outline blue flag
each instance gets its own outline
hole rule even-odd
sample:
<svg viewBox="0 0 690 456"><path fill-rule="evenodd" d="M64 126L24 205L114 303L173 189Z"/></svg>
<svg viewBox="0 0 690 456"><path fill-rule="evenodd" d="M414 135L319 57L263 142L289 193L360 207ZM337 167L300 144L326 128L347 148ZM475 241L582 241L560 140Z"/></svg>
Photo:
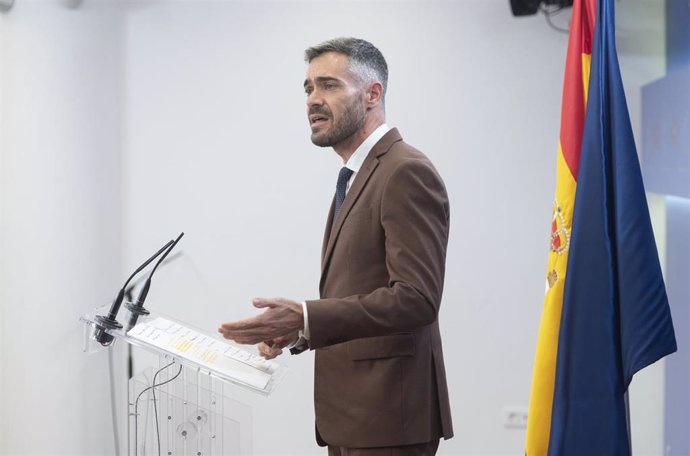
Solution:
<svg viewBox="0 0 690 456"><path fill-rule="evenodd" d="M616 53L613 0L599 0L597 15L580 163L561 319L550 437L548 448L548 456L630 456L631 450L628 436L624 395L635 373L676 350L674 331L651 224Z"/></svg>

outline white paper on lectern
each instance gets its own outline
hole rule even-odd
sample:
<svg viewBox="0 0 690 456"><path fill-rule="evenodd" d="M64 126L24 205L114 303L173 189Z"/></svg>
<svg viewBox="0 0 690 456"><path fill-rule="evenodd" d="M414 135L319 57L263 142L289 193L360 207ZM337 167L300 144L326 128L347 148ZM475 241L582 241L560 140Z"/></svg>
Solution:
<svg viewBox="0 0 690 456"><path fill-rule="evenodd" d="M255 388L264 390L277 369L277 365L258 356L164 318L159 317L138 324L127 333L129 337L154 346L179 356L190 360L200 365Z"/></svg>

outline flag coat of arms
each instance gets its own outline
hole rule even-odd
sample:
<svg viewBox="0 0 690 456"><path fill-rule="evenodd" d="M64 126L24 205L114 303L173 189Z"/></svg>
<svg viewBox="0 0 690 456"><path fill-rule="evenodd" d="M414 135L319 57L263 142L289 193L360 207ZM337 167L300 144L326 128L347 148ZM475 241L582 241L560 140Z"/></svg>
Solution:
<svg viewBox="0 0 690 456"><path fill-rule="evenodd" d="M527 428L526 456L627 456L631 455L624 396L635 372L676 351L676 341L653 233L615 48L614 0L574 0L567 54L557 164L557 178L546 281L546 292L536 351Z"/></svg>

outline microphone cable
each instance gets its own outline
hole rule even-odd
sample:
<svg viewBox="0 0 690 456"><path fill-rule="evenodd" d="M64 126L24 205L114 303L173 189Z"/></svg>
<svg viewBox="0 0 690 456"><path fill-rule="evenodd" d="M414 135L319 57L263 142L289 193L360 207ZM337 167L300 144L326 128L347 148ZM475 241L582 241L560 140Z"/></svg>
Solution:
<svg viewBox="0 0 690 456"><path fill-rule="evenodd" d="M180 363L178 372L171 378L163 382L156 384L155 380L159 373L176 363L173 361L160 369L155 374L153 378L152 385L146 388L140 392L135 401L135 410L134 414L135 426L134 434L135 439L134 443L135 447L135 454L137 454L138 438L138 407L139 401L142 395L149 390L154 390L154 406L155 404L155 388L164 385L173 381L181 374L183 366ZM156 422L157 426L156 429L158 441L158 454L160 455L160 435L158 425L157 415L156 417Z"/></svg>
<svg viewBox="0 0 690 456"><path fill-rule="evenodd" d="M117 418L116 401L115 384L114 367L113 354L114 346L110 345L107 349L108 353L109 381L110 383L111 415L112 420L115 451L116 455L120 456L119 437Z"/></svg>

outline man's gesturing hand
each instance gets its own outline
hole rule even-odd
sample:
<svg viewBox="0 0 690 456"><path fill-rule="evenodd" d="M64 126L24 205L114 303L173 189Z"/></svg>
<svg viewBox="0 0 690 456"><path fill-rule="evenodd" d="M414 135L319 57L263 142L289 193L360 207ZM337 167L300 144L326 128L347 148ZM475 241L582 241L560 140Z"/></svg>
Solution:
<svg viewBox="0 0 690 456"><path fill-rule="evenodd" d="M302 307L301 303L282 298L254 298L252 302L255 307L266 309L262 314L252 317L232 322L223 323L218 330L224 338L233 340L241 344L256 344L260 342L283 338L291 339L296 332L302 329L304 324Z"/></svg>

